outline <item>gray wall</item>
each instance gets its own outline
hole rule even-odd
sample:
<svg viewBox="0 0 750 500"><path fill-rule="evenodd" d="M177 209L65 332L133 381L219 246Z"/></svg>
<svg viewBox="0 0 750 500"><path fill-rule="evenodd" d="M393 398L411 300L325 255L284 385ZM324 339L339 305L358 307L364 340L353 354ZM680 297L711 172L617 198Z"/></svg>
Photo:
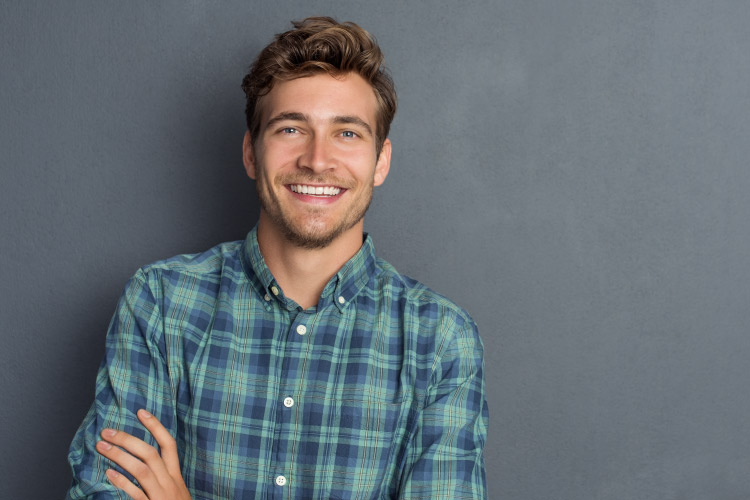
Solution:
<svg viewBox="0 0 750 500"><path fill-rule="evenodd" d="M491 498L521 500L640 499L746 499L750 497L750 311L750 196L750 4L744 0L508 0L456 3L305 1L170 2L3 2L0 6L1 291L0 424L2 439L0 498L61 498L70 479L65 459L69 442L90 403L107 324L125 280L142 264L178 253L203 250L220 241L242 238L258 216L253 187L241 168L240 147L244 131L240 80L254 53L291 20L322 12L358 22L379 37L400 92L401 106L392 130L394 159L389 180L378 191L366 224L382 257L466 307L478 322L485 342L491 425L486 457Z"/></svg>

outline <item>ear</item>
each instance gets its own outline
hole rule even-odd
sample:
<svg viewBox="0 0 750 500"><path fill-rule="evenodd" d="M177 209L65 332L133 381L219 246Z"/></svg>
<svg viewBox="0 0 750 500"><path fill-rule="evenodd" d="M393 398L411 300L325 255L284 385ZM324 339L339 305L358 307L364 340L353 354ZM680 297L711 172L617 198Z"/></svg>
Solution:
<svg viewBox="0 0 750 500"><path fill-rule="evenodd" d="M376 164L373 185L376 186L380 186L385 180L389 172L391 159L391 141L387 138L383 144L381 151Z"/></svg>
<svg viewBox="0 0 750 500"><path fill-rule="evenodd" d="M242 150L243 150L243 161L247 174L251 179L256 180L255 157L252 140L249 130L244 135Z"/></svg>

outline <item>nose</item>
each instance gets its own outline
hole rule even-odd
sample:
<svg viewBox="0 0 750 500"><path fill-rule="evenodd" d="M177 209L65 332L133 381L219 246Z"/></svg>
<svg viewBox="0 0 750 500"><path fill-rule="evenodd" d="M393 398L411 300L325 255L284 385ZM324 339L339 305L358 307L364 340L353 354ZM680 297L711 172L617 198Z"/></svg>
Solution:
<svg viewBox="0 0 750 500"><path fill-rule="evenodd" d="M310 138L305 145L305 149L300 156L298 162L298 166L309 170L315 173L319 173L334 168L335 163L333 145L323 136L317 135Z"/></svg>

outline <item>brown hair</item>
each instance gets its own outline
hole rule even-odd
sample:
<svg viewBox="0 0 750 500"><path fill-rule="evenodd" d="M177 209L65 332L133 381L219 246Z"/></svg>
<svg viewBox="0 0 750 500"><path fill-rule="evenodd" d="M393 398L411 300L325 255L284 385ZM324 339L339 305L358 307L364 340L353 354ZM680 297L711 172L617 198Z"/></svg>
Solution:
<svg viewBox="0 0 750 500"><path fill-rule="evenodd" d="M339 23L329 17L312 17L294 23L294 29L277 35L273 41L260 52L242 83L242 88L246 95L246 117L248 129L253 140L257 139L260 126L260 108L258 104L261 97L269 93L277 80L285 81L325 73L336 76L351 72L358 74L370 84L375 93L378 105L376 131L376 150L379 155L396 111L397 99L393 82L383 65L384 57L374 38L365 30L351 22Z"/></svg>

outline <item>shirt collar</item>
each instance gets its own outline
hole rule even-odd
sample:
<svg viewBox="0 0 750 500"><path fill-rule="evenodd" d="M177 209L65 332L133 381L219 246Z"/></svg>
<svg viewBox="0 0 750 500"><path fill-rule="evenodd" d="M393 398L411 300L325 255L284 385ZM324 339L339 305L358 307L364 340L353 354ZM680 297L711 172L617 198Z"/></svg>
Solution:
<svg viewBox="0 0 750 500"><path fill-rule="evenodd" d="M363 238L363 243L358 252L332 277L324 288L318 305L319 309L332 302L340 311L344 310L347 306L362 290L371 278L379 273L372 238L365 232ZM260 251L257 239L257 224L248 234L243 245L242 260L244 269L252 285L260 296L264 298L267 308L271 307L270 303L275 299L288 309L297 308L297 304L285 297L282 290L268 268Z"/></svg>

